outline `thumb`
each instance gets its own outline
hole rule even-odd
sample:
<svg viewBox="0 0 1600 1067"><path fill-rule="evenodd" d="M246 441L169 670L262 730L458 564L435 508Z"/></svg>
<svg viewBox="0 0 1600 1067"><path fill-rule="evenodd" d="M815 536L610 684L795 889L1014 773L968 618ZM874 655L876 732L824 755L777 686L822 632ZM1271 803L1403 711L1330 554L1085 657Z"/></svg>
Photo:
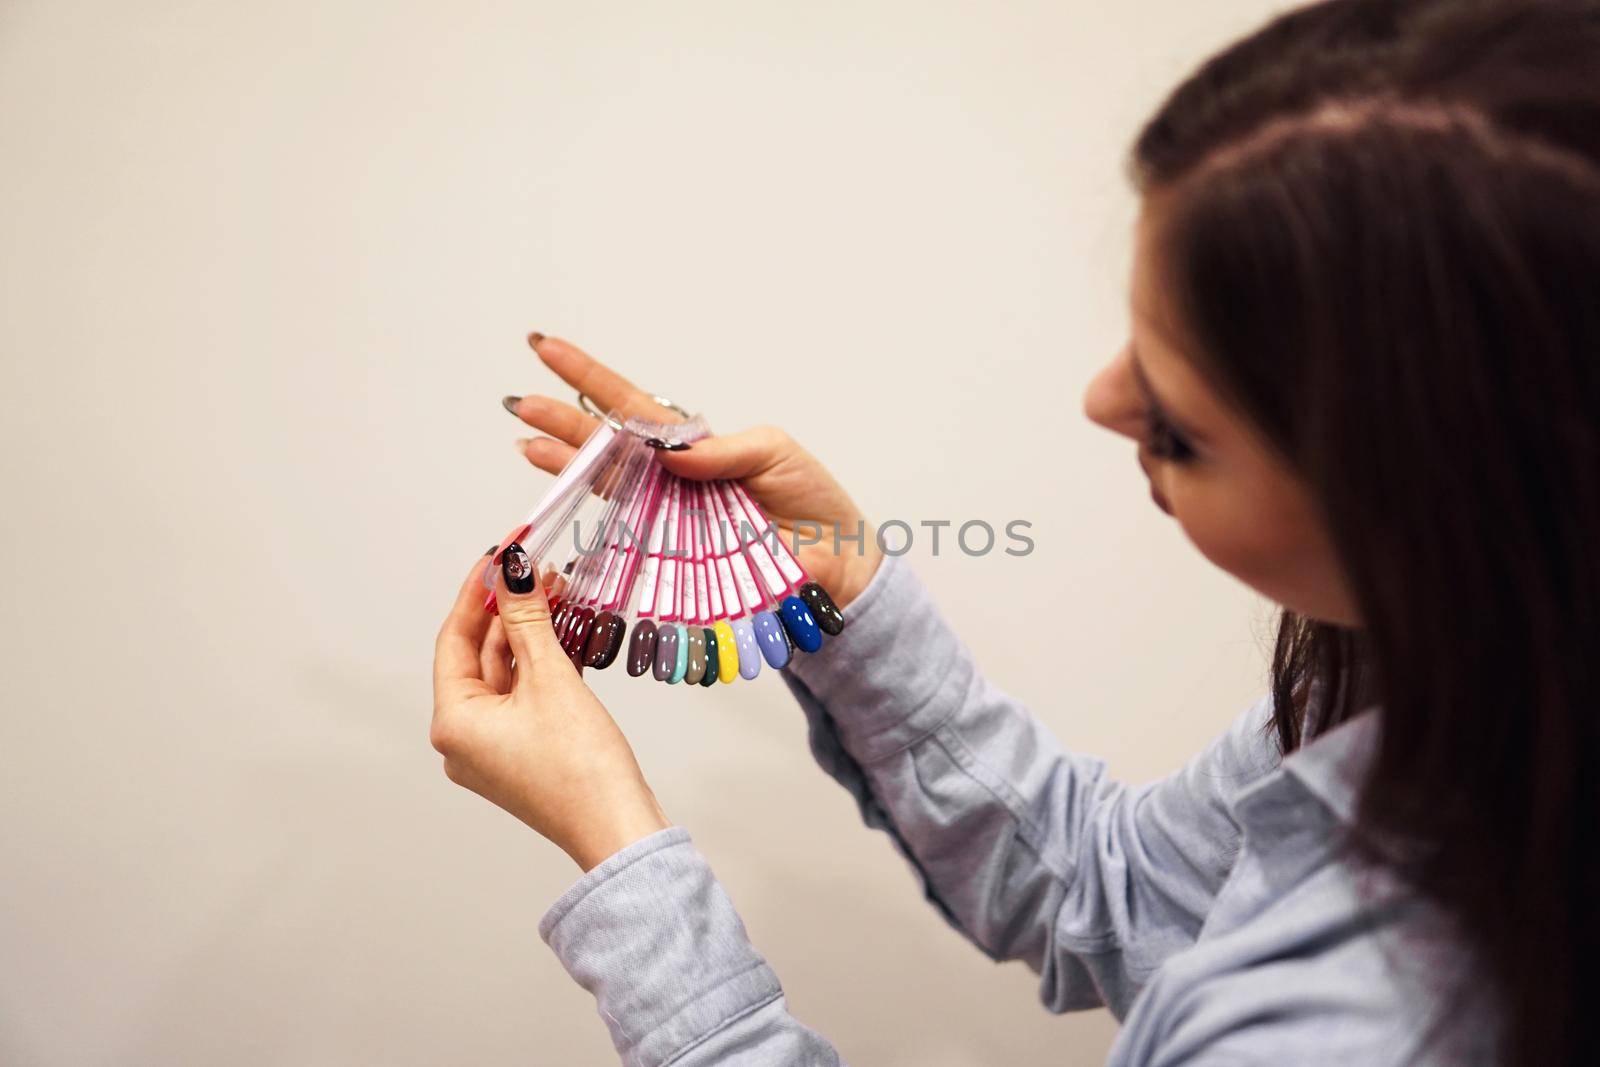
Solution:
<svg viewBox="0 0 1600 1067"><path fill-rule="evenodd" d="M534 562L518 542L513 542L500 553L500 573L495 580L495 595L499 614L509 646L519 665L519 678L529 678L556 664L570 666L570 661L557 640L551 622L551 611Z"/></svg>
<svg viewBox="0 0 1600 1067"><path fill-rule="evenodd" d="M694 441L689 448L679 451L662 451L658 453L661 463L674 474L696 480L749 478L764 472L799 450L798 444L783 431L775 427L764 426L729 435L709 437Z"/></svg>

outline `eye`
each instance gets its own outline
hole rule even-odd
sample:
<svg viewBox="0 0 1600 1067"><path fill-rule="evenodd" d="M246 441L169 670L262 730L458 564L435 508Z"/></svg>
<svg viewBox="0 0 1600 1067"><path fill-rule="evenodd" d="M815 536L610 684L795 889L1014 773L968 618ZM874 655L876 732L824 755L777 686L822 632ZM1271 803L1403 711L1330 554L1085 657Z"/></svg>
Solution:
<svg viewBox="0 0 1600 1067"><path fill-rule="evenodd" d="M1174 429L1159 409L1152 407L1147 412L1147 437L1146 446L1151 454L1157 458L1168 462L1183 463L1190 461L1195 457L1194 449L1182 435Z"/></svg>

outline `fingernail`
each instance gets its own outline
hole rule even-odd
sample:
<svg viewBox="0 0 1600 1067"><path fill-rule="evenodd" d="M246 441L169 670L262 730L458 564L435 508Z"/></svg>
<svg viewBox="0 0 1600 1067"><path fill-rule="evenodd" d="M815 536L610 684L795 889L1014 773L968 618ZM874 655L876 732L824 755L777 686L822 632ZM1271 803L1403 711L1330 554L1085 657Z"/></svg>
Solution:
<svg viewBox="0 0 1600 1067"><path fill-rule="evenodd" d="M498 550L499 546L498 543L490 546L484 554L486 556L491 556Z"/></svg>
<svg viewBox="0 0 1600 1067"><path fill-rule="evenodd" d="M521 454L525 455L527 447L532 443L533 438L520 438L515 441L516 450Z"/></svg>
<svg viewBox="0 0 1600 1067"><path fill-rule="evenodd" d="M533 590L535 579L535 566L519 543L513 542L503 551L501 561L502 570L507 590L516 594L525 594Z"/></svg>
<svg viewBox="0 0 1600 1067"><path fill-rule="evenodd" d="M527 339L528 344L532 347L536 347L538 343L545 339L545 335L537 331L533 331L528 334Z"/></svg>
<svg viewBox="0 0 1600 1067"><path fill-rule="evenodd" d="M521 400L521 396L512 395L508 395L502 398L502 405L510 414L517 415L517 406Z"/></svg>

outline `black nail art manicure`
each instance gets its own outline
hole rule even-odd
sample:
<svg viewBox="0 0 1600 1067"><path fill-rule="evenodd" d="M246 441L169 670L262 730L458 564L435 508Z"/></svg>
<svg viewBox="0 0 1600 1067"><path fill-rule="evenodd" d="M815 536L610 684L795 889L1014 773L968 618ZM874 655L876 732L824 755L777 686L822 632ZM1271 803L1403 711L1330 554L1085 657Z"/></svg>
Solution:
<svg viewBox="0 0 1600 1067"><path fill-rule="evenodd" d="M521 396L508 395L502 398L502 406L510 413L514 415L518 414L516 407L521 400Z"/></svg>
<svg viewBox="0 0 1600 1067"><path fill-rule="evenodd" d="M535 566L519 543L513 542L503 551L501 563L505 584L508 591L515 594L526 594L533 590L535 579Z"/></svg>
<svg viewBox="0 0 1600 1067"><path fill-rule="evenodd" d="M498 549L500 545L496 544L490 546L484 554L486 556L492 556Z"/></svg>

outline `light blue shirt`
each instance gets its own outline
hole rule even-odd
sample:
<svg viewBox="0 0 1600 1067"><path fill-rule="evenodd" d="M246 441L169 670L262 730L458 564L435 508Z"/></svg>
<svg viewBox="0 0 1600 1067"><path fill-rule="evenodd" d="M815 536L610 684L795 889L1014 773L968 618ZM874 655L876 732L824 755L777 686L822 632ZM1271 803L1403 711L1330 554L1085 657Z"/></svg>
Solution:
<svg viewBox="0 0 1600 1067"><path fill-rule="evenodd" d="M1381 719L1373 710L1321 736L1285 760L1279 757L1267 702L1252 707L1180 772L1141 788L1110 781L1100 760L1065 752L1039 720L984 679L907 564L890 557L848 612L849 626L815 655L797 657L784 676L809 719L812 751L823 768L855 796L866 824L884 830L917 871L929 901L966 937L995 960L1022 960L1039 975L1043 1005L1055 1013L1106 1005L1124 1024L1108 1061L1113 1065L1488 1063L1495 1017L1439 915L1393 879L1355 861L1341 842ZM594 994L624 1065L768 1066L843 1063L827 1040L789 1014L778 979L752 944L728 897L683 828L673 827L632 844L585 874L544 916L539 931L575 979Z"/></svg>

